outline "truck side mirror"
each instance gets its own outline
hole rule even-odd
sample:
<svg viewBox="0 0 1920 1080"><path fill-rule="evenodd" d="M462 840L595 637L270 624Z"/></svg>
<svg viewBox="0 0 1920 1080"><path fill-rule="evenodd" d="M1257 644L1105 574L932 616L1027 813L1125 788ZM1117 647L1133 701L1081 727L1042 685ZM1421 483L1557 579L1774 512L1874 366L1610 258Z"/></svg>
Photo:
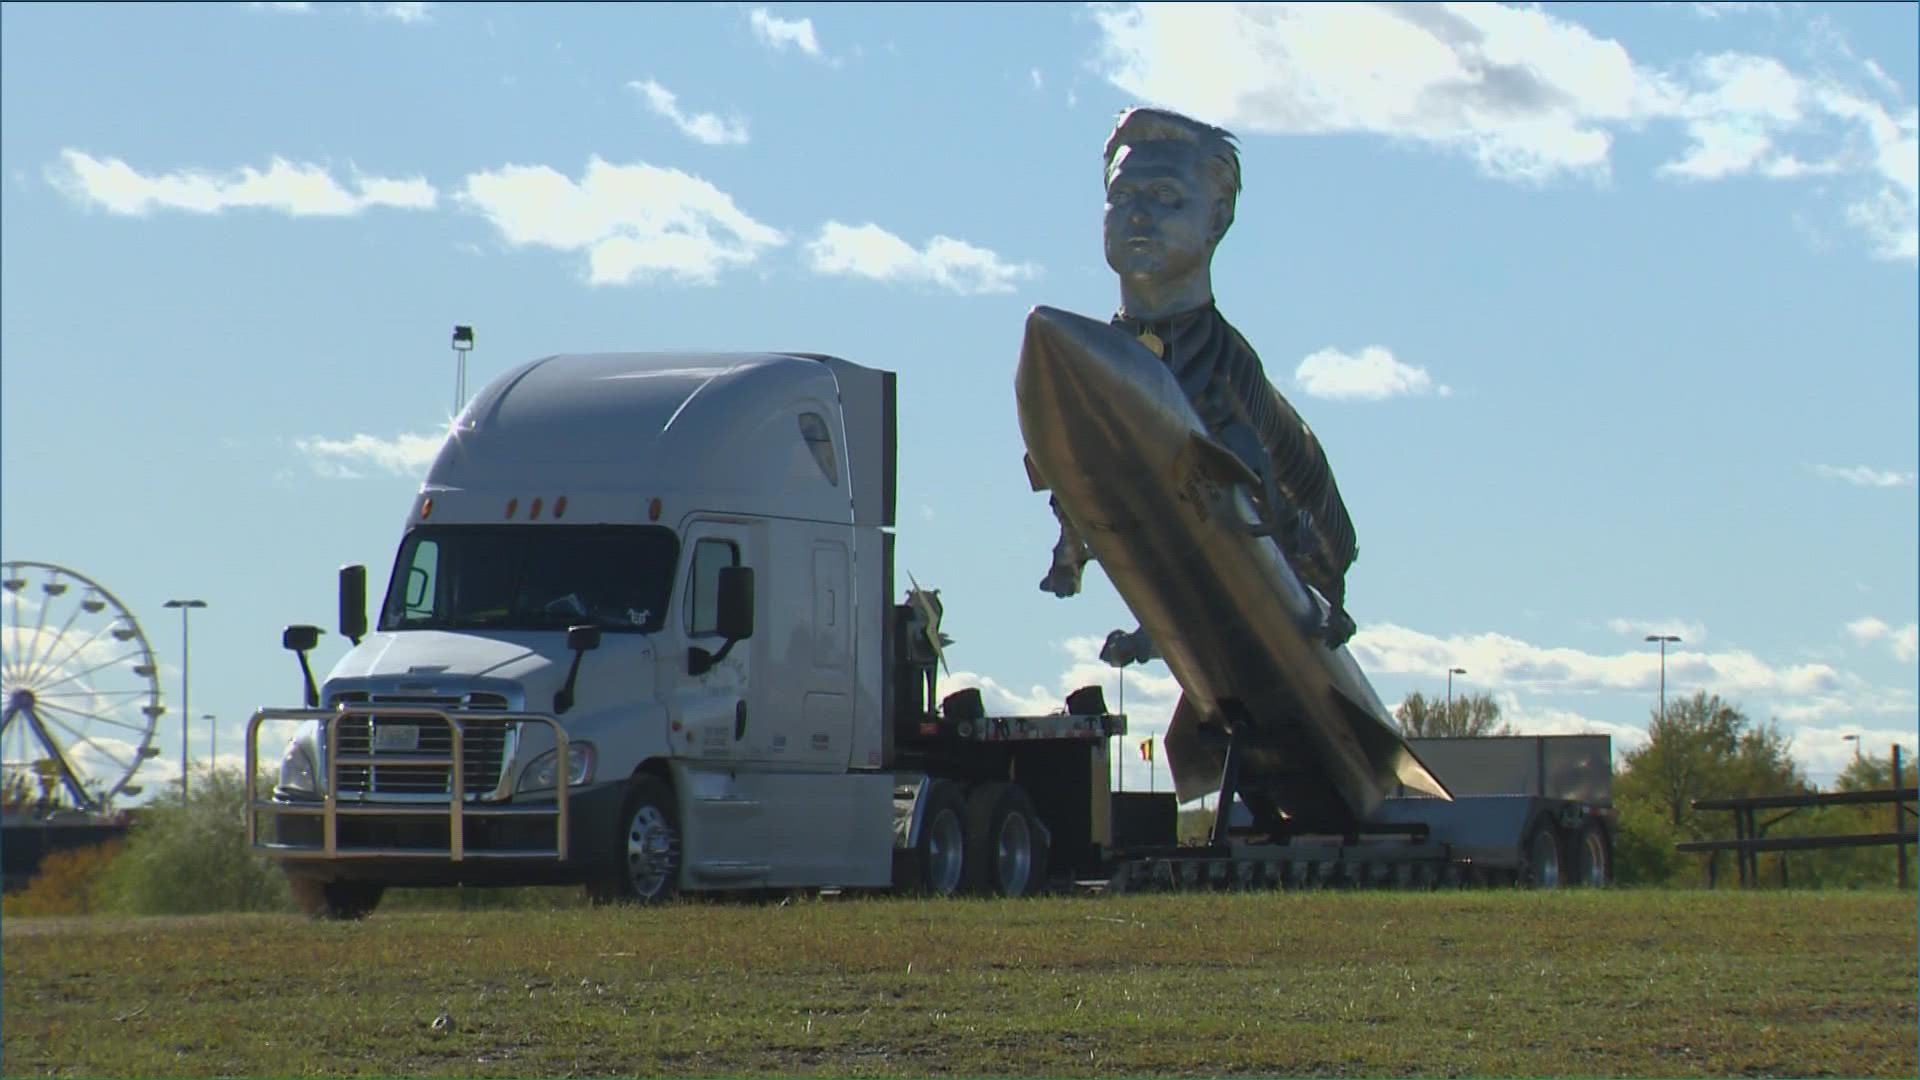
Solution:
<svg viewBox="0 0 1920 1080"><path fill-rule="evenodd" d="M320 628L310 625L290 625L283 630L282 644L285 649L296 652L304 680L305 700L308 708L318 708L319 696L306 653L315 647L322 632Z"/></svg>
<svg viewBox="0 0 1920 1080"><path fill-rule="evenodd" d="M717 631L728 642L750 638L754 631L754 571L751 567L731 566L721 568L718 575Z"/></svg>
<svg viewBox="0 0 1920 1080"><path fill-rule="evenodd" d="M581 661L585 651L597 650L602 640L601 628L592 624L570 625L565 638L568 648L575 653L566 681L554 695L554 710L556 714L563 714L573 706L575 686Z"/></svg>
<svg viewBox="0 0 1920 1080"><path fill-rule="evenodd" d="M339 571L339 632L357 645L367 633L366 593L366 567L355 564L341 567Z"/></svg>

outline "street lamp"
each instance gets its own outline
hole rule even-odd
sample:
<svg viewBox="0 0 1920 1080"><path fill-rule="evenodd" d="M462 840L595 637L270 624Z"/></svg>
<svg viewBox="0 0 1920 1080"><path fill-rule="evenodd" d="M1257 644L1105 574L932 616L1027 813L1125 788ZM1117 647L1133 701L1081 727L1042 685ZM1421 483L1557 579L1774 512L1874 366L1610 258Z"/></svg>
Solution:
<svg viewBox="0 0 1920 1080"><path fill-rule="evenodd" d="M1658 642L1660 649L1660 719L1665 720L1665 664L1666 647L1668 643L1680 643L1681 639L1676 635L1648 634L1644 639L1648 642Z"/></svg>
<svg viewBox="0 0 1920 1080"><path fill-rule="evenodd" d="M1467 673L1464 668L1450 667L1447 673L1446 719L1451 724L1451 706L1452 694L1451 690L1452 678L1455 674L1463 675Z"/></svg>
<svg viewBox="0 0 1920 1080"><path fill-rule="evenodd" d="M189 731L191 717L189 691L190 650L189 617L192 610L207 608L207 603L200 599L174 600L165 601L164 608L181 610L182 626L182 693L181 712L182 722L181 745L181 770L182 800L184 805L188 794Z"/></svg>
<svg viewBox="0 0 1920 1080"><path fill-rule="evenodd" d="M1857 762L1861 758L1860 745L1861 736L1858 733L1849 734L1843 735L1842 740L1854 743L1854 758Z"/></svg>
<svg viewBox="0 0 1920 1080"><path fill-rule="evenodd" d="M474 336L472 326L456 325L452 330L451 347L456 356L456 379L454 413L457 417L466 401L466 364L467 354L474 348Z"/></svg>

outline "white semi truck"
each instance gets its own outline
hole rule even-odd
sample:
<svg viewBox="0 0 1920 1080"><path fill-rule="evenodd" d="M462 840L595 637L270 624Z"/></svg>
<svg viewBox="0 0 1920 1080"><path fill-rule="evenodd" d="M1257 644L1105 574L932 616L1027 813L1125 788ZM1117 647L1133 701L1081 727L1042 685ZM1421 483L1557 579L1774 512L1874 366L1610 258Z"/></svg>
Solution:
<svg viewBox="0 0 1920 1080"><path fill-rule="evenodd" d="M1523 793L1389 800L1375 820L1340 837L1239 837L1224 813L1207 847L1176 847L1173 796L1110 794L1108 745L1127 728L1093 686L1074 693L1050 716L986 716L976 690L935 698L936 623L921 604L899 603L894 564L895 375L828 356L770 353L556 355L518 367L484 389L459 416L410 508L389 583L369 628L363 567L340 572L340 630L354 645L317 686L307 663L320 629L289 626L282 643L300 656L307 706L257 711L248 727L248 844L283 864L302 908L319 917L354 918L371 912L389 885L578 883L603 900L658 901L684 892L833 888L1030 896L1057 878L1108 879L1116 886L1505 880L1607 880L1611 834L1606 740L1538 742L1574 764L1537 773ZM270 794L255 790L263 728L291 725Z"/></svg>

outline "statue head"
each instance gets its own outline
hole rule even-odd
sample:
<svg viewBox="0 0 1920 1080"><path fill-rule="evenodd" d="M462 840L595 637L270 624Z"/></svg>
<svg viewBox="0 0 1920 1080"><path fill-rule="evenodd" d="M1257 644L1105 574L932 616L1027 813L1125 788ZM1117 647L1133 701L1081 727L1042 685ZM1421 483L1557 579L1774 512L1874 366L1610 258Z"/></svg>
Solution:
<svg viewBox="0 0 1920 1080"><path fill-rule="evenodd" d="M1236 198L1241 186L1239 158L1230 132L1172 112L1153 108L1132 108L1122 113L1104 148L1106 203L1104 235L1108 264L1125 281L1170 284L1206 271L1214 250L1232 223Z"/></svg>

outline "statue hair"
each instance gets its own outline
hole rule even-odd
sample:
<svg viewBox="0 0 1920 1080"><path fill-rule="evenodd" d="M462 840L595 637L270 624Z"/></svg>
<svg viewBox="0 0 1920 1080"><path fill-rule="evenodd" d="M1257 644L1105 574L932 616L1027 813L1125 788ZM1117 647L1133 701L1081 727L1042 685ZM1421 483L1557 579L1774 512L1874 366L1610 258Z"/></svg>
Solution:
<svg viewBox="0 0 1920 1080"><path fill-rule="evenodd" d="M1238 193L1241 189L1241 168L1234 135L1225 130L1167 110L1148 107L1132 107L1121 113L1104 149L1104 181L1111 183L1115 160L1121 148L1148 143L1174 141L1195 144L1202 157L1202 170L1218 196L1226 201L1227 224L1231 224Z"/></svg>

